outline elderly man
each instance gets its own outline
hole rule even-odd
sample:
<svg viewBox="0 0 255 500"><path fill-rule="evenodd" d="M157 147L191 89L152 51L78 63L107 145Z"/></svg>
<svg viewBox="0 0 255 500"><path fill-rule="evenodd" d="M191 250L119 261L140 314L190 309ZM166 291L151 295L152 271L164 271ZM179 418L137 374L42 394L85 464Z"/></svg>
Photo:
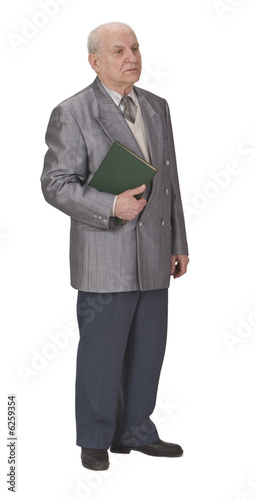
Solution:
<svg viewBox="0 0 255 500"><path fill-rule="evenodd" d="M189 260L169 109L165 100L133 85L139 79L141 71L141 56L137 37L130 27L121 23L110 23L97 27L88 37L89 63L98 75L92 84L56 107L52 113L46 134L47 150L41 182L45 200L71 217L70 255L71 285L78 290L77 310L80 338L77 357L76 402L77 445L81 447L82 465L93 470L106 470L109 466L108 448L114 453L129 453L134 450L153 456L178 457L184 452L179 445L161 441L150 416L154 409L160 373L165 350L167 327L168 290L171 273L175 279L185 274ZM156 167L157 172L150 186L142 185L119 194L101 192L88 184L115 140ZM117 226L115 216L126 220L125 224ZM140 200L134 196L143 193Z"/></svg>

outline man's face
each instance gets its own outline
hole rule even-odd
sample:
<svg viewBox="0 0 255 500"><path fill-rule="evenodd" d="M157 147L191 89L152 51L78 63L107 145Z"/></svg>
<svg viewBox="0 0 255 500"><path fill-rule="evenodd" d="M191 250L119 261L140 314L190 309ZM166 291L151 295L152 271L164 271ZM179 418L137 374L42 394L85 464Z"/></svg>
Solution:
<svg viewBox="0 0 255 500"><path fill-rule="evenodd" d="M99 55L89 56L90 63L97 73L102 83L113 90L122 94L130 92L134 83L139 80L141 72L141 55L139 49L139 45L136 36L132 30L125 27L115 27L104 31L101 35L102 45Z"/></svg>

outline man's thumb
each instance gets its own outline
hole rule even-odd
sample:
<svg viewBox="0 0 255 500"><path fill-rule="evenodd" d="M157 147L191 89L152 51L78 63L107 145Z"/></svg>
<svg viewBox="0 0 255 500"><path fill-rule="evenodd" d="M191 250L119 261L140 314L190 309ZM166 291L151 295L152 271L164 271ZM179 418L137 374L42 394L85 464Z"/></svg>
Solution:
<svg viewBox="0 0 255 500"><path fill-rule="evenodd" d="M144 184L132 190L132 195L134 196L136 195L144 192L146 188L146 185Z"/></svg>

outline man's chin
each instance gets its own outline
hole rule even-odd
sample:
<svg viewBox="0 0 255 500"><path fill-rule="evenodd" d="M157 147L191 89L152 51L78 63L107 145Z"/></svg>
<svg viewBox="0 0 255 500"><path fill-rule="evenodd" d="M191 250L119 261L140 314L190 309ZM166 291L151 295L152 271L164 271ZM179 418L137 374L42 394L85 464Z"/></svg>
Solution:
<svg viewBox="0 0 255 500"><path fill-rule="evenodd" d="M125 72L125 78L129 83L133 83L137 82L140 78L140 73L137 71L131 71L129 72Z"/></svg>

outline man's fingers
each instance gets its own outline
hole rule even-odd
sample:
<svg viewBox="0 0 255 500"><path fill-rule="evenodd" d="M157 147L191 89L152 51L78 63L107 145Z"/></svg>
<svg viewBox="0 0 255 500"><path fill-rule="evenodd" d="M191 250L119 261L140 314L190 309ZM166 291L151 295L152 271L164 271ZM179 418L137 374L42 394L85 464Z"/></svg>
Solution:
<svg viewBox="0 0 255 500"><path fill-rule="evenodd" d="M144 192L146 188L146 185L144 184L134 189L129 190L129 192L131 196L135 196Z"/></svg>
<svg viewBox="0 0 255 500"><path fill-rule="evenodd" d="M146 187L145 183L137 188L128 190L119 195L118 195L115 209L115 213L117 217L122 218L127 220L131 220L135 218L143 209L147 203L143 197L137 200L135 196L144 192Z"/></svg>
<svg viewBox="0 0 255 500"><path fill-rule="evenodd" d="M184 265L180 262L179 261L176 265L176 268L174 273L174 277L176 278L181 277L184 273L185 275L186 270L184 269Z"/></svg>
<svg viewBox="0 0 255 500"><path fill-rule="evenodd" d="M146 202L145 198L142 197L140 200L138 200L141 206L143 207L147 204L147 200Z"/></svg>
<svg viewBox="0 0 255 500"><path fill-rule="evenodd" d="M187 272L187 268L189 261L189 257L186 255L173 255L171 261L171 274L172 274L174 278L178 278L182 276Z"/></svg>

